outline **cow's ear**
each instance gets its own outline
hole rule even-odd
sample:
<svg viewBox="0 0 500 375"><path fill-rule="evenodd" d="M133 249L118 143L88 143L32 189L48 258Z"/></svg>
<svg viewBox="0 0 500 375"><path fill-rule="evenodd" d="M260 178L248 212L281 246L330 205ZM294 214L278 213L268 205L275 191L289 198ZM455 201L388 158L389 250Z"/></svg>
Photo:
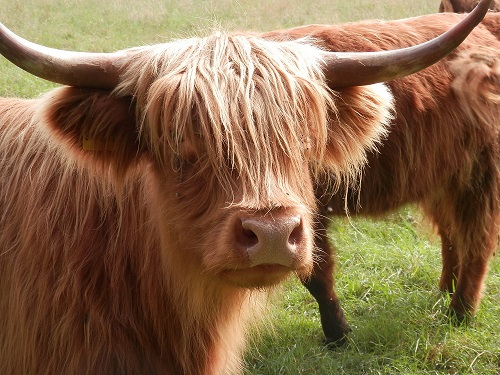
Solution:
<svg viewBox="0 0 500 375"><path fill-rule="evenodd" d="M329 127L327 147L324 160L328 169L340 176L344 176L351 179L356 179L359 172L366 162L368 152L374 152L382 140L387 136L390 124L394 117L394 103L392 94L385 84L376 84L376 85L352 87L341 90L335 100L336 113L332 114Z"/></svg>
<svg viewBox="0 0 500 375"><path fill-rule="evenodd" d="M94 90L69 87L64 87L50 92L43 100L44 105L42 109L43 123L47 125L50 138L60 145L70 156L74 156L78 162L104 163L103 165L108 167L110 162L118 169L127 168L134 159L140 156L141 150L139 146L134 107L130 97L118 97L107 91Z"/></svg>

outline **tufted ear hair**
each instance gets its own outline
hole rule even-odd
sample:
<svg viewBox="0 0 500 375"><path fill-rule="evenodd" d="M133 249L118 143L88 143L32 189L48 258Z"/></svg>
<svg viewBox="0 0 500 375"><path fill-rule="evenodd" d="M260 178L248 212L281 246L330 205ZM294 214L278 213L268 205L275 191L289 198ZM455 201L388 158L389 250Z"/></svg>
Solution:
<svg viewBox="0 0 500 375"><path fill-rule="evenodd" d="M394 102L392 94L385 84L377 84L368 86L357 86L343 89L337 92L335 100L336 113L332 114L329 126L327 145L324 160L327 169L334 171L339 171L338 175L343 176L348 184L356 183L359 179L359 174L366 162L368 152L375 151L382 140L386 138L389 130L389 126L394 117ZM348 171L343 173L340 171Z"/></svg>
<svg viewBox="0 0 500 375"><path fill-rule="evenodd" d="M142 153L139 142L133 103L130 97L117 97L108 91L70 87L64 87L52 91L46 95L42 115L50 133L50 138L57 143L78 162L87 162L100 164L106 167L112 167L117 173L124 172Z"/></svg>

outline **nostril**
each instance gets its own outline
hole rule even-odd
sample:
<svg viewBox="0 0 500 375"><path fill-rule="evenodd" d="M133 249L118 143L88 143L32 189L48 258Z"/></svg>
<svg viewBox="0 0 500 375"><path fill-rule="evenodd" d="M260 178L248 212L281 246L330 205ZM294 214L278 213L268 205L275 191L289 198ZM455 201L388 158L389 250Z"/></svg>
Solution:
<svg viewBox="0 0 500 375"><path fill-rule="evenodd" d="M288 241L289 244L291 245L295 245L301 242L303 237L303 228L302 221L300 221L300 223L294 228L290 234Z"/></svg>
<svg viewBox="0 0 500 375"><path fill-rule="evenodd" d="M259 243L258 242L258 237L256 233L251 229L247 228L244 221L243 220L239 222L238 227L236 231L237 235L237 243L245 248L249 248L254 246Z"/></svg>

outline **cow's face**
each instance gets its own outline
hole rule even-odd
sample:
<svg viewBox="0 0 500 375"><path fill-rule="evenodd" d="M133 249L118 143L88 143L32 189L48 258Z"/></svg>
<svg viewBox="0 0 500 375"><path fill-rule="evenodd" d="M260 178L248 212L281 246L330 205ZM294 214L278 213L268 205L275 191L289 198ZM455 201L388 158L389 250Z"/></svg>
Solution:
<svg viewBox="0 0 500 375"><path fill-rule="evenodd" d="M357 170L363 161L365 151L383 134L391 105L390 96L383 87L346 89L339 101L326 87L322 77L319 50L296 42L277 43L245 37L223 37L216 35L201 41L196 40L139 50L125 72L123 82L114 93L67 88L56 92L47 103L46 118L61 138L69 142L78 162L89 159L95 168L95 159L120 179L140 160L146 160L155 182L150 202L162 239L164 260L169 264L186 263L199 274L232 286L257 288L274 285L293 271L306 278L313 266L313 217L316 207L312 184L319 171L326 168L335 181ZM79 141L86 136L95 149L83 150Z"/></svg>
<svg viewBox="0 0 500 375"><path fill-rule="evenodd" d="M140 135L157 171L159 190L164 204L162 221L170 234L170 242L180 243L205 272L233 285L248 287L262 287L274 284L294 270L305 276L311 270L313 238L312 220L315 204L311 179L325 150L327 135L327 119L332 100L321 78L320 65L309 62L302 65L290 51L264 51L276 44L242 37L223 37L216 35L204 40L203 48L199 47L200 40L184 41L187 56L174 54L170 51L162 51L161 63L151 61L151 57L140 65L152 67L145 88L134 81L138 107L142 113Z"/></svg>

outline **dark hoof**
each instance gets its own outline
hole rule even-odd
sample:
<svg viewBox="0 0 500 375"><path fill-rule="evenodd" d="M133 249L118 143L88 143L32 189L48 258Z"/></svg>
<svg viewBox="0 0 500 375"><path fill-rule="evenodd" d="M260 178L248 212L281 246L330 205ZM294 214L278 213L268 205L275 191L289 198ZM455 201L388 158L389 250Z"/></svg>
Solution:
<svg viewBox="0 0 500 375"><path fill-rule="evenodd" d="M462 326L464 326L470 324L474 317L473 313L467 312L460 312L450 308L447 313L447 316L449 321L452 325L457 327Z"/></svg>
<svg viewBox="0 0 500 375"><path fill-rule="evenodd" d="M333 350L347 346L348 343L347 336L343 336L340 338L328 338L328 337L324 339L324 344L329 350Z"/></svg>

